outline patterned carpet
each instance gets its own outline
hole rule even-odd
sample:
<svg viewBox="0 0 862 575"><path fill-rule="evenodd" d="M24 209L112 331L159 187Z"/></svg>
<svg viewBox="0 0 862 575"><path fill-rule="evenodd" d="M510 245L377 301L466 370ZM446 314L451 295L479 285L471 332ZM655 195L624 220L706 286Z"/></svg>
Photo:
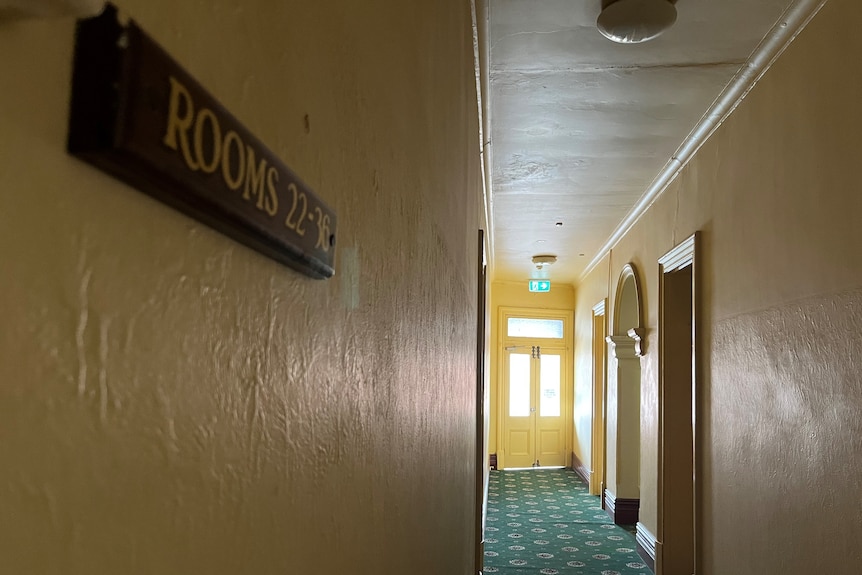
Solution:
<svg viewBox="0 0 862 575"><path fill-rule="evenodd" d="M572 470L491 471L485 549L485 573L497 573L503 575L653 575L636 552L636 541L630 533L615 525L601 508L600 497L589 495L587 487Z"/></svg>

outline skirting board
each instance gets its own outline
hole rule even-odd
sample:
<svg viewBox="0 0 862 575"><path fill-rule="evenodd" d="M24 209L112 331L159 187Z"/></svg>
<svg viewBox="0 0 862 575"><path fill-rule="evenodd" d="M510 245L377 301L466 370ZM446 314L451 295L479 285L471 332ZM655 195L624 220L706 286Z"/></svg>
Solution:
<svg viewBox="0 0 862 575"><path fill-rule="evenodd" d="M637 552L653 572L655 571L656 543L656 538L642 523L638 522L636 526L636 532Z"/></svg>
<svg viewBox="0 0 862 575"><path fill-rule="evenodd" d="M583 481L589 486L591 473L583 464L576 454L572 451L572 468Z"/></svg>
<svg viewBox="0 0 862 575"><path fill-rule="evenodd" d="M638 523L639 507L639 499L630 499L616 498L615 495L605 489L605 510L616 525L632 525Z"/></svg>

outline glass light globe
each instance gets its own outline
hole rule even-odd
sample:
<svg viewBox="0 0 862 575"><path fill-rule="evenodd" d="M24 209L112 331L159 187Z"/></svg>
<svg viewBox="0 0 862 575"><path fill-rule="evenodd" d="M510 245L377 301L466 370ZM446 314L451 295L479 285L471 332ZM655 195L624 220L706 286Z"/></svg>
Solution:
<svg viewBox="0 0 862 575"><path fill-rule="evenodd" d="M618 0L603 9L597 20L597 27L603 35L614 42L623 43L640 43L656 38L675 23L677 14L674 4L669 0Z"/></svg>

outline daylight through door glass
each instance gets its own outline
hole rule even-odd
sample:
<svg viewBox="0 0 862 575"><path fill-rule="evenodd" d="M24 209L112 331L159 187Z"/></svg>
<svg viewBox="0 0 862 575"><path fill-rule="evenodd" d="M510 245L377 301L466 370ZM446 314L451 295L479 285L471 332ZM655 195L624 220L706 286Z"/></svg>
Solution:
<svg viewBox="0 0 862 575"><path fill-rule="evenodd" d="M559 417L561 413L560 382L561 378L561 356L557 355L541 355L540 408L540 416L545 417Z"/></svg>
<svg viewBox="0 0 862 575"><path fill-rule="evenodd" d="M509 415L517 417L526 417L530 415L530 396L531 354L510 354L509 365L509 380L510 384L509 395Z"/></svg>
<svg viewBox="0 0 862 575"><path fill-rule="evenodd" d="M507 337L520 337L541 338L562 339L564 334L563 320L557 319L523 318L509 317L507 321Z"/></svg>

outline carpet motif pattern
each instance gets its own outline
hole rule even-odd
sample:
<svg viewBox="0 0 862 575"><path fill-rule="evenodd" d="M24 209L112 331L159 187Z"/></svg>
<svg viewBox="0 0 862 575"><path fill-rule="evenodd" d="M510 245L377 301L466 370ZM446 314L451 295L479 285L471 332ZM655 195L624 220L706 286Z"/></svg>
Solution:
<svg viewBox="0 0 862 575"><path fill-rule="evenodd" d="M635 539L630 533L615 525L601 507L600 497L589 495L587 487L572 470L491 471L485 539L485 573L497 573L503 575L652 575L651 571L637 553Z"/></svg>

